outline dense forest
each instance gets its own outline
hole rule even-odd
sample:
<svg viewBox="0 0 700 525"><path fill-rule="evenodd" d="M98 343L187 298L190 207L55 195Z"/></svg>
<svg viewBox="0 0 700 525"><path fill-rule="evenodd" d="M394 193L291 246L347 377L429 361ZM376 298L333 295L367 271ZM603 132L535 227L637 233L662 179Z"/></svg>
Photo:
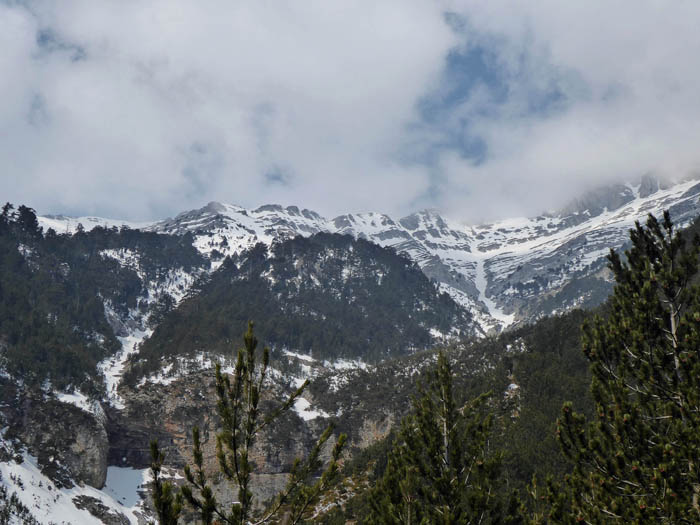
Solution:
<svg viewBox="0 0 700 525"><path fill-rule="evenodd" d="M170 236L136 230L98 227L88 232L81 229L74 235L58 234L50 229L44 233L39 226L34 210L22 205L15 211L12 205L6 203L0 216L0 347L5 371L31 385L40 385L46 381L59 390L76 386L86 393L96 395L102 391L103 385L96 366L99 361L115 353L121 346L105 314L105 303L127 316L130 309L139 309L139 299L145 295L147 279L156 279L173 267L195 268L203 266L205 261L192 245L191 238ZM106 249L140 253L138 270L121 265L115 258L104 256Z"/></svg>
<svg viewBox="0 0 700 525"><path fill-rule="evenodd" d="M448 295L437 291L436 287L413 262L391 250L363 240L336 234L318 234L309 238L299 237L275 244L269 249L262 244L228 259L176 309L165 315L153 334L134 357L126 380L131 382L162 367L164 357L193 354L204 350L227 354L241 329L250 319L265 320L257 325L260 338L276 349L293 349L320 359L345 358L374 362L429 348L435 341L430 329L457 337L473 335L474 324L469 314Z"/></svg>

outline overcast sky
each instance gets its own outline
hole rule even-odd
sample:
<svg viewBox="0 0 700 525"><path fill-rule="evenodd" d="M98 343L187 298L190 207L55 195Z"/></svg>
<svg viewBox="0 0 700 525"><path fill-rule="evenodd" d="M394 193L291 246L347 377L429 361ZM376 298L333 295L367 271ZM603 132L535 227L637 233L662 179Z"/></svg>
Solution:
<svg viewBox="0 0 700 525"><path fill-rule="evenodd" d="M254 208L265 203L296 204L329 216L352 211L382 211L397 216L431 206L455 218L475 222L557 208L586 186L638 177L648 172L676 178L697 173L700 156L700 1L623 1L499 0L454 2L433 0L305 1L168 0L0 1L0 200L31 205L41 213L89 214L138 220L161 218L217 200Z"/></svg>

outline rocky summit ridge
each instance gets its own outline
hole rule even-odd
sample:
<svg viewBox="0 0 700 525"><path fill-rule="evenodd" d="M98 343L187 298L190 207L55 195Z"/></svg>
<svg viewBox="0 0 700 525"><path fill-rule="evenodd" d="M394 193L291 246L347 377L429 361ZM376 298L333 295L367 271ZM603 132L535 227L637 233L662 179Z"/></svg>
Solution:
<svg viewBox="0 0 700 525"><path fill-rule="evenodd" d="M214 269L228 256L236 254L261 242L267 245L299 235L308 236L323 232L345 234L370 241L408 255L434 281L473 316L484 333L575 307L592 306L604 300L612 287L604 259L610 248L623 249L635 220L643 220L648 213L660 214L667 208L678 225L687 224L699 215L700 181L690 180L670 184L646 175L635 183L615 184L590 191L559 211L530 218L512 218L481 225L462 224L444 217L434 210L423 210L397 220L385 214L373 212L344 214L330 220L313 211L295 206L266 205L253 209L216 202L155 223L126 225L156 232L178 235L192 234L194 247L211 260ZM74 229L81 220L86 227L98 225L113 226L119 222L96 218L41 217L40 224L61 231Z"/></svg>

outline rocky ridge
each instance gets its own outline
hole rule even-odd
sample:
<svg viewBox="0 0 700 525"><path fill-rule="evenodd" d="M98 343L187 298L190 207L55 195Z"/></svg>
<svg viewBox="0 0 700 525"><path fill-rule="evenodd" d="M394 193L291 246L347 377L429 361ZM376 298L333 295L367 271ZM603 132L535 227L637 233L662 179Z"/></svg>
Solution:
<svg viewBox="0 0 700 525"><path fill-rule="evenodd" d="M40 225L60 231L74 231L79 223L88 228L100 225L110 227L121 224L150 231L179 235L192 234L194 246L211 261L211 269L217 269L225 257L251 248L257 243L270 244L299 235L308 236L321 232L346 234L392 248L414 260L428 277L434 280L478 321L484 333L575 307L589 307L600 303L610 292L611 284L604 259L610 248L623 249L635 220L643 220L648 213L659 214L667 208L678 225L686 225L699 215L700 180L688 180L677 183L663 183L650 176L644 176L634 183L616 184L591 191L560 210L529 218L509 218L489 224L467 225L442 217L436 210L424 210L399 219L375 212L347 214L328 219L313 211L295 206L265 205L253 210L234 205L211 202L202 208L184 212L173 218L149 224L95 218L39 217Z"/></svg>
<svg viewBox="0 0 700 525"><path fill-rule="evenodd" d="M467 309L480 323L484 331L501 328L574 307L586 307L601 303L612 288L605 267L605 258L610 248L619 249L627 243L628 231L637 219L643 221L648 213L660 214L667 208L678 225L686 225L699 215L700 181L692 180L671 184L663 184L647 175L634 184L618 184L590 192L560 211L531 218L514 218L477 226L460 224L443 217L433 210L425 210L397 220L380 213L345 214L329 220L312 211L292 206L266 205L254 210L213 202L200 209L189 211L146 227L153 231L176 234L192 233L199 251L216 261L261 242L267 244L298 235L306 236L321 232L341 233L368 240L406 254L419 265L426 275L440 284L441 288Z"/></svg>

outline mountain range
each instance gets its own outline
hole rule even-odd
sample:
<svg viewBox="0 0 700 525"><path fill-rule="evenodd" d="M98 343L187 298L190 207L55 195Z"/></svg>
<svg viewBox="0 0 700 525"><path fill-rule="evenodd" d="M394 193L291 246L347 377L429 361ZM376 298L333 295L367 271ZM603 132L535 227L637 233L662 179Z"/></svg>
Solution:
<svg viewBox="0 0 700 525"><path fill-rule="evenodd" d="M261 243L268 245L298 236L310 236L321 232L345 234L391 248L408 256L445 292L466 309L477 323L476 330L485 333L576 307L589 307L601 303L611 290L610 278L605 267L605 257L610 249L624 248L630 228L649 213L659 214L667 208L678 225L688 225L698 214L700 181L688 180L676 184L662 183L649 175L634 183L618 184L591 191L560 210L529 218L513 218L482 225L465 225L443 217L435 210L426 210L398 219L377 212L346 214L329 220L312 211L294 206L265 205L253 210L234 205L212 202L202 208L181 213L174 218L151 223L134 224L97 218L40 217L40 225L60 232L73 231L79 222L85 227L122 225L175 235L193 234L195 247L217 268L224 258Z"/></svg>
<svg viewBox="0 0 700 525"><path fill-rule="evenodd" d="M311 448L314 434L332 420L349 436L348 457L358 457L389 434L404 414L415 382L433 365L435 345L448 345L461 388L475 394L488 389L505 393L500 408L514 476L526 482L542 463L551 463L553 440L545 439L536 454L518 449L516 435L538 445L566 396L584 397L587 379L577 334L587 310L603 303L614 286L604 259L610 249L624 249L634 222L667 209L678 226L688 225L700 216L700 180L670 184L646 176L636 182L605 187L586 194L557 212L468 226L429 209L398 219L379 213L352 213L330 219L294 206L265 205L253 210L215 202L161 221L140 223L91 217L38 216L25 205L0 220L0 523L3 503L16 523L145 523L148 518L148 442L155 436L167 451L168 474L177 480L190 457L192 424L200 425L206 437L216 433L211 368L218 361L228 371L246 321L253 318L261 341L272 346L271 390L282 398L310 377L314 382L281 421L257 444L255 491L263 499L284 485L293 458ZM205 462L211 469L217 461L212 439L205 438Z"/></svg>

